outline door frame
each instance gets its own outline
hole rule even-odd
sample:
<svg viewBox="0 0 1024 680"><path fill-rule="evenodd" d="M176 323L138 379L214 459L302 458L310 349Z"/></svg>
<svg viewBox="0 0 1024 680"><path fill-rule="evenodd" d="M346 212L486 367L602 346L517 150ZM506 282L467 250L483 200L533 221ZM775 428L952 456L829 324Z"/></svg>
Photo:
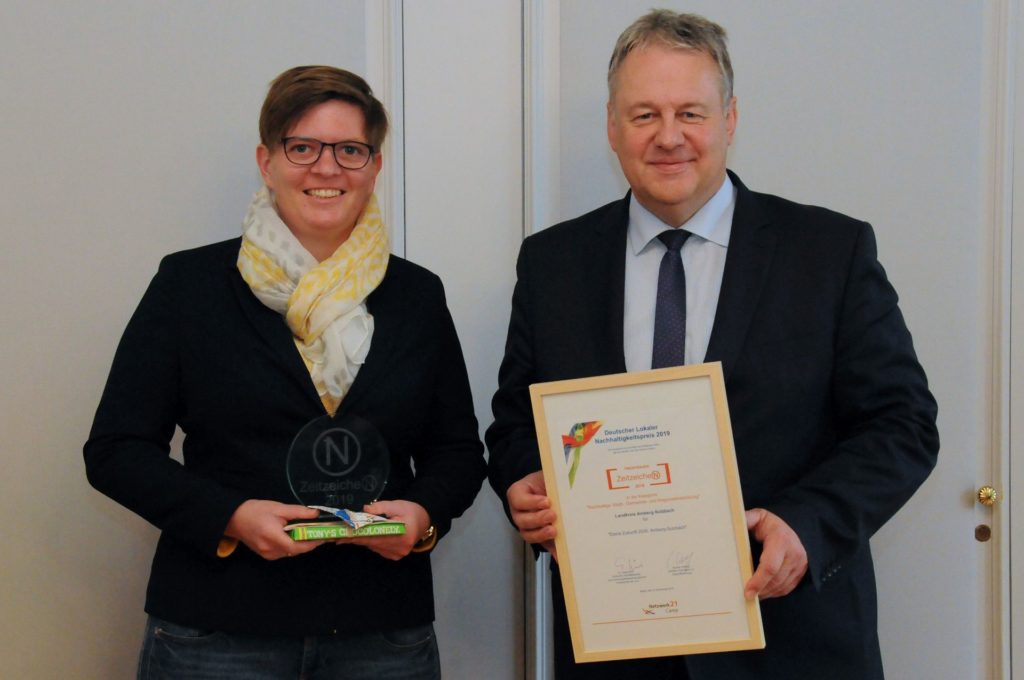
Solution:
<svg viewBox="0 0 1024 680"><path fill-rule="evenodd" d="M1020 509L1014 510L1012 487L1020 483L1021 472L1012 466L1011 451L1021 450L1024 439L1013 423L1024 416L1024 406L1012 397L1024 395L1024 373L1021 369L1023 334L1014 319L1024 319L1024 296L1013 292L1022 290L1024 275L1013 264L1023 262L1021 210L1024 205L1024 175L1014 172L1024 161L1024 147L1014 134L1022 108L1018 101L1024 93L1024 71L1015 68L1024 54L1018 38L1023 27L1018 0L996 0L986 4L984 45L986 50L985 71L982 75L983 137L986 141L983 187L988 188L983 200L983 228L987 227L992 278L990 282L991 320L989 356L990 442L988 456L979 455L979 477L974 489L989 483L1001 492L1003 498L992 508L977 507L979 523L992 525L990 573L986 575L991 587L987 604L990 647L992 678L1012 679L1015 659L1019 678L1024 676L1020 631L1024 623L1021 613L1021 596L1012 592L1014 562L1010 559L1016 549L1024 548L1024 543L1010 531L1015 515L1020 522Z"/></svg>
<svg viewBox="0 0 1024 680"><path fill-rule="evenodd" d="M1024 17L1019 0L998 0L993 9L994 18L990 23L998 33L1000 46L996 116L993 121L998 138L993 156L999 181L993 182L994 229L1000 238L993 268L1000 294L998 346L999 374L1004 379L999 387L1000 420L998 424L999 446L993 448L994 477L1004 493L993 518L999 551L994 578L995 588L993 608L994 625L999 632L994 653L999 665L997 678L1024 678L1024 561L1024 538L1021 531L1011 532L1011 526L1024 526L1024 503L1014 504L1013 488L1024 488L1024 462L1014 465L1011 453L1024 451L1024 172L1016 173L1015 168L1024 168L1024 135L1016 135L1017 130L1024 130L1024 67L1024 46L1020 39L1024 32Z"/></svg>

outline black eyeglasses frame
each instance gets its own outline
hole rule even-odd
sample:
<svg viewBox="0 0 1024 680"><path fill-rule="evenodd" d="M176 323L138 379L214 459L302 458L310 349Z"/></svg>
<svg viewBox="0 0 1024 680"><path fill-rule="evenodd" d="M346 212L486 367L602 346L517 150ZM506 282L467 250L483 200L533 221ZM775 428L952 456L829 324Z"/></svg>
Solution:
<svg viewBox="0 0 1024 680"><path fill-rule="evenodd" d="M282 149L288 161L296 165L303 166L308 166L315 165L319 160L325 148L330 147L336 162L341 168L352 170L359 170L365 168L376 153L376 148L372 145L363 142L352 140L344 140L333 143L329 143L313 138L298 136L290 136L281 138ZM299 140L319 144L320 148L315 158L310 162L304 163L293 160L288 154L287 147L287 143L291 140ZM337 153L337 147L340 146L358 146L365 147L369 152L364 163L357 167L353 167L342 162Z"/></svg>

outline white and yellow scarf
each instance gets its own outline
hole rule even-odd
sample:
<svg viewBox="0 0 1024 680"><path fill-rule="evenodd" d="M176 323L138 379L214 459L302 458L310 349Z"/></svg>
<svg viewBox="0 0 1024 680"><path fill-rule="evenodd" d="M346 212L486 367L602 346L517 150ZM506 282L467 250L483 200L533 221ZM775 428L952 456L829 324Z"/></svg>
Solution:
<svg viewBox="0 0 1024 680"><path fill-rule="evenodd" d="M375 196L371 197L349 237L330 257L319 263L300 243L276 212L271 193L265 187L254 195L243 225L243 237L237 263L241 275L258 299L271 309L283 314L327 412L333 414L350 387L369 350L374 327L372 316L366 311L365 298L379 285L386 271L389 255L389 242Z"/></svg>

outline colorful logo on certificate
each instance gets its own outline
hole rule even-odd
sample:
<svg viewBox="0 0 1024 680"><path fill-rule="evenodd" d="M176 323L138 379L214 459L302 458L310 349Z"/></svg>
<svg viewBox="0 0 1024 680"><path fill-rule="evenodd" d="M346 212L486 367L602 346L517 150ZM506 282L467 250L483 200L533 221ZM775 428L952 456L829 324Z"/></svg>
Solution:
<svg viewBox="0 0 1024 680"><path fill-rule="evenodd" d="M573 424L568 435L562 435L562 439L566 461L570 466L568 474L569 485L572 489L580 463L581 450L593 437L602 425L601 421L592 421Z"/></svg>

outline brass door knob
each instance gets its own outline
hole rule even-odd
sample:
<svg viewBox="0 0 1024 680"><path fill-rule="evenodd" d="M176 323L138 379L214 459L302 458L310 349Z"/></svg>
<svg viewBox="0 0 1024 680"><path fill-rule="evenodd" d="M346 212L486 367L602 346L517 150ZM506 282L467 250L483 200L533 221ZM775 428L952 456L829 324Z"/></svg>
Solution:
<svg viewBox="0 0 1024 680"><path fill-rule="evenodd" d="M979 488L977 494L978 503L989 507L993 506L1001 497L999 492L993 487L987 485Z"/></svg>

